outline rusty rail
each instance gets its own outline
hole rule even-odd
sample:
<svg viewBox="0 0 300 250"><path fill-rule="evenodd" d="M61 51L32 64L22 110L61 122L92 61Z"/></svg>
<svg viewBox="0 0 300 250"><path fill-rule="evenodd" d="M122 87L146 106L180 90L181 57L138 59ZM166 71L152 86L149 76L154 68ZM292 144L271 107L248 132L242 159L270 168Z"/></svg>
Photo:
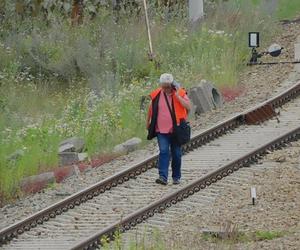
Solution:
<svg viewBox="0 0 300 250"><path fill-rule="evenodd" d="M121 222L117 222L93 235L72 247L71 250L82 250L80 249L89 250L94 249L101 245L101 239L105 236L109 240L113 240L116 231L122 233L141 223L154 215L154 214L163 212L166 209L199 191L229 175L241 168L256 162L260 158L267 153L276 149L284 147L289 142L300 139L300 127L291 131L254 150L238 159L233 161L226 165L187 185L181 189L166 196L136 211L124 218Z"/></svg>
<svg viewBox="0 0 300 250"><path fill-rule="evenodd" d="M115 174L93 185L70 196L24 219L10 226L0 230L0 246L8 242L19 235L35 227L39 224L42 224L50 219L79 205L106 191L131 179L156 166L158 159L158 155L155 155L141 162L136 165ZM249 121L249 115L254 113L259 114L264 108L262 107L268 106L274 109L297 97L300 93L300 82L299 82L282 93L244 112L234 116L193 137L190 142L183 146L183 153L185 154L192 150L201 146L221 136L230 130L246 123L247 125L247 118ZM250 124L256 124L265 120L260 118ZM272 117L270 114L268 118Z"/></svg>

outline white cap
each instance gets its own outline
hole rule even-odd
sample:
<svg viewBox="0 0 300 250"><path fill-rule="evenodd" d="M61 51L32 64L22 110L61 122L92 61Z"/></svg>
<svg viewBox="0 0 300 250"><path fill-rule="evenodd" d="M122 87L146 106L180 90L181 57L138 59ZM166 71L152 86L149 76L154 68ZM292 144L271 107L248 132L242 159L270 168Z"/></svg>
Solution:
<svg viewBox="0 0 300 250"><path fill-rule="evenodd" d="M168 83L169 84L173 83L174 79L172 75L173 74L165 73L161 75L160 78L160 84Z"/></svg>

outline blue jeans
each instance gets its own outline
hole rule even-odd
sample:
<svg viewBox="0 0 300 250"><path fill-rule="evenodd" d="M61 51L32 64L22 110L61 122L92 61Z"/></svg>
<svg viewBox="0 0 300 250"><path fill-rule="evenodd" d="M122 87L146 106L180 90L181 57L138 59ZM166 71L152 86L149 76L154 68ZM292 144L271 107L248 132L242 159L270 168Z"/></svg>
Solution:
<svg viewBox="0 0 300 250"><path fill-rule="evenodd" d="M180 180L181 176L181 158L182 154L181 147L173 143L171 138L171 134L166 134L158 133L157 135L159 150L160 151L159 156L158 168L159 170L159 176L165 181L169 180L168 179L168 172L170 157L170 150L171 148L172 164L171 162L172 172L172 176L173 180Z"/></svg>

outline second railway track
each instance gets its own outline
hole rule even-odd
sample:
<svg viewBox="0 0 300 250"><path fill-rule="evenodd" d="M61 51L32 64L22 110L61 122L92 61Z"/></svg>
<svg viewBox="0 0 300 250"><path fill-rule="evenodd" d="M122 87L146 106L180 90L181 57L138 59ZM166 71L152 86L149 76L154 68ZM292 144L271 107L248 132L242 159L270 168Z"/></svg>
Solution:
<svg viewBox="0 0 300 250"><path fill-rule="evenodd" d="M248 111L238 115L194 137L190 144L185 146L185 150L188 154L184 155L182 169L183 179L181 185L177 186L169 185L165 187L153 183L157 175L157 170L153 168L157 161L157 155L150 159L110 178L68 198L63 202L58 203L14 225L0 231L0 243L4 249L71 249L77 241L83 240L84 244L75 246L79 248L90 244L86 239L92 235L96 237L98 232L118 223L124 218L135 211L166 197L175 191L179 192L185 186L195 182L200 178L241 157L256 149L265 145L276 138L293 130L296 135L298 134L300 117L300 99L296 99L300 91L300 84L298 83L284 93ZM248 124L259 123L270 118L275 114L273 110L288 101L292 100L280 114L279 120L273 119L266 121L264 125L253 126ZM98 242L91 238L91 248Z"/></svg>

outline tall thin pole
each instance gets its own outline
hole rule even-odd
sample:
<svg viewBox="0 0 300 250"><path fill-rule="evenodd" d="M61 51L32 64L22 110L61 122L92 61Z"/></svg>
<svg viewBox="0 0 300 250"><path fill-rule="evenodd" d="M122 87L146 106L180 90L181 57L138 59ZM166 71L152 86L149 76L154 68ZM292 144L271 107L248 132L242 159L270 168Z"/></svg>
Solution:
<svg viewBox="0 0 300 250"><path fill-rule="evenodd" d="M149 17L148 19L147 5L146 0L143 0L145 13L145 17L146 25L147 29L148 37L149 44L150 54L149 56L152 61L154 55L153 52L152 42L150 30Z"/></svg>

